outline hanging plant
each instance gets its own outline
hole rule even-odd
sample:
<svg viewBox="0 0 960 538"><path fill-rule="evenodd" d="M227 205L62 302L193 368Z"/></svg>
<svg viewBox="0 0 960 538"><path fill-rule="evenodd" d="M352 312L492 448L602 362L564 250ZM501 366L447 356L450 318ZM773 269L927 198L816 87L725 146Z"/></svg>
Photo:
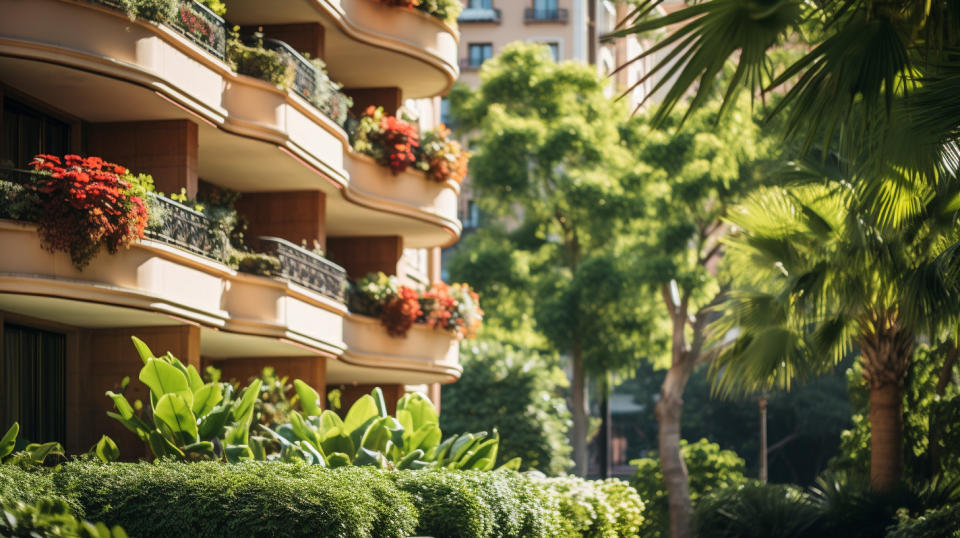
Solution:
<svg viewBox="0 0 960 538"><path fill-rule="evenodd" d="M131 185L120 176L128 173L126 168L95 157L84 158L77 155L67 155L62 160L54 155L37 155L31 163L34 170L43 173L33 187L39 195L41 210L39 230L44 248L52 252L61 251L69 253L72 261L78 269L84 268L103 246L112 254L143 238L148 216L144 200L130 191Z"/></svg>

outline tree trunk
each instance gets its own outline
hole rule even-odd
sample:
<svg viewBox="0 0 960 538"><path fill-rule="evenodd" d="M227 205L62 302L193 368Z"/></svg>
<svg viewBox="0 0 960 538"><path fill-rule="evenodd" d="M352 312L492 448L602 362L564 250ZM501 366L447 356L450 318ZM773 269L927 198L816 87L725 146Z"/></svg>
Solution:
<svg viewBox="0 0 960 538"><path fill-rule="evenodd" d="M675 361L668 372L661 389L661 397L655 408L658 425L658 440L659 454L665 486L667 490L669 507L670 534L672 538L687 538L692 536L691 521L692 509L689 492L689 487L687 470L680 451L682 406L683 406L682 394L691 370L685 361Z"/></svg>
<svg viewBox="0 0 960 538"><path fill-rule="evenodd" d="M902 329L895 315L880 315L862 324L859 341L863 362L863 374L869 386L870 396L871 457L870 468L871 487L880 492L890 492L903 478L904 452L903 411L902 406L906 376L915 337L908 331Z"/></svg>
<svg viewBox="0 0 960 538"><path fill-rule="evenodd" d="M572 372L570 405L573 422L573 426L571 430L571 438L573 449L573 455L575 466L574 473L579 476L587 476L587 446L586 439L588 432L588 419L586 378L584 370L582 352L579 343L575 343L572 350Z"/></svg>
<svg viewBox="0 0 960 538"><path fill-rule="evenodd" d="M903 468L903 433L902 410L903 388L896 385L888 384L870 389L871 460L870 471L871 484L877 491L886 492L890 491L902 480Z"/></svg>

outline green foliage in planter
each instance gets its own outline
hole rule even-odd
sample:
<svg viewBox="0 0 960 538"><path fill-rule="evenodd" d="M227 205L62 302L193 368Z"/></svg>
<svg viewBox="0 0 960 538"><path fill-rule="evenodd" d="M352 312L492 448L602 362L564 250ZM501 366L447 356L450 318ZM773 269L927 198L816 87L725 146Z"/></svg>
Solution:
<svg viewBox="0 0 960 538"><path fill-rule="evenodd" d="M171 462L107 465L91 462L68 462L55 476L56 486L81 502L87 517L123 526L132 536L268 536L406 537L413 534L418 514L407 496L399 491L385 476L371 469L351 468L333 470L296 464L249 462L227 466L216 462L183 463Z"/></svg>
<svg viewBox="0 0 960 538"><path fill-rule="evenodd" d="M26 189L21 185L11 182L0 180L0 218L5 218L30 222L35 222L39 220L41 216L40 201L36 192Z"/></svg>
<svg viewBox="0 0 960 538"><path fill-rule="evenodd" d="M238 73L250 76L264 80L278 87L286 89L292 84L294 76L294 66L276 51L267 49L263 47L262 39L254 46L245 45L239 38L238 33L239 28L235 26L227 41L226 54L226 60L232 69Z"/></svg>
<svg viewBox="0 0 960 538"><path fill-rule="evenodd" d="M281 269L281 264L278 258L269 254L236 250L233 250L230 254L226 264L241 272L264 276L274 276L280 273Z"/></svg>
<svg viewBox="0 0 960 538"><path fill-rule="evenodd" d="M597 537L646 535L640 532L644 519L644 503L636 491L625 482L618 479L611 479L592 481L573 476L552 478L542 478L537 481L558 502L560 517L560 528L556 535L573 537L578 536Z"/></svg>
<svg viewBox="0 0 960 538"><path fill-rule="evenodd" d="M209 8L213 12L222 17L227 13L227 7L223 0L197 0L202 4Z"/></svg>
<svg viewBox="0 0 960 538"><path fill-rule="evenodd" d="M186 366L170 353L157 358L143 341L133 337L134 344L144 364L138 377L150 390L150 417L141 417L123 395L109 391L105 394L113 400L116 411L107 414L117 420L146 443L157 458L167 457L184 460L211 459L226 459L230 461L254 458L249 445L249 432L254 410L254 403L259 394L260 382L257 378L234 399L232 385L216 382L204 383L193 365Z"/></svg>
<svg viewBox="0 0 960 538"><path fill-rule="evenodd" d="M173 20L176 15L179 3L175 0L122 0L127 14L131 19L140 18L159 23Z"/></svg>
<svg viewBox="0 0 960 538"><path fill-rule="evenodd" d="M739 487L748 483L749 479L744 476L745 468L744 460L731 450L721 450L718 444L702 439L693 443L681 440L681 452L688 471L691 499L695 504L699 498L720 490ZM659 458L650 457L633 460L629 463L637 468L629 483L638 491L648 508L641 534L649 537L669 536L668 505L668 499Z"/></svg>
<svg viewBox="0 0 960 538"><path fill-rule="evenodd" d="M460 0L421 0L417 8L431 15L441 19L450 24L455 25L458 17L463 9L463 6Z"/></svg>
<svg viewBox="0 0 960 538"><path fill-rule="evenodd" d="M573 466L570 457L572 450L569 441L570 415L561 391L567 384L565 373L556 364L532 351L524 351L489 340L483 340L476 343L461 343L461 363L464 369L461 379L456 383L444 385L442 390L443 412L439 418L444 432L459 432L498 429L504 433L500 446L500 458L505 461L519 456L523 463L521 470L536 469L550 475L558 475Z"/></svg>

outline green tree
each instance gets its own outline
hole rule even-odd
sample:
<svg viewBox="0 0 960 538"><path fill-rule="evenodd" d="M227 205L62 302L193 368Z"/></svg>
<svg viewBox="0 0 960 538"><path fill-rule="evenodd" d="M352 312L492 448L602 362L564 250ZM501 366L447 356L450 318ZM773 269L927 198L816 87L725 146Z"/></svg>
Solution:
<svg viewBox="0 0 960 538"><path fill-rule="evenodd" d="M884 175L892 167L932 187L945 176L955 176L960 130L960 64L955 51L960 43L960 5L954 0L829 0L813 2L802 0L712 0L693 3L682 9L660 16L656 8L664 0L640 0L617 35L640 34L667 29L666 36L640 56L657 55L647 76L656 81L655 86L667 94L655 117L661 121L692 92L694 109L706 104L717 91L724 92L727 106L734 102L738 89L747 88L752 96L776 92L784 96L769 114L783 117L786 138L801 142L806 149L819 139L824 147L837 147L847 170L847 177L860 189L860 202L878 211L886 221L910 206L892 202ZM778 50L799 50L803 52L781 67L771 64L770 55ZM736 65L731 77L726 72L729 61ZM909 190L908 183L894 186Z"/></svg>
<svg viewBox="0 0 960 538"><path fill-rule="evenodd" d="M724 316L716 325L717 335L739 334L713 364L718 390L725 393L761 390L772 386L789 387L792 380L818 376L856 348L865 382L869 388L869 416L871 437L870 482L878 491L890 491L902 479L904 433L902 409L905 381L918 335L938 335L947 323L955 327L956 301L937 259L960 235L955 216L956 188L920 191L918 217L899 222L897 226L880 226L861 210L849 183L830 181L822 184L769 189L755 194L729 218L743 232L733 242L727 262L749 270L739 272L737 285L724 306Z"/></svg>
<svg viewBox="0 0 960 538"><path fill-rule="evenodd" d="M473 92L461 86L451 94L452 110L458 126L475 135L475 152L471 162L472 181L483 209L517 228L508 250L524 250L527 254L511 256L511 261L531 263L527 307L533 305L533 322L553 350L569 357L571 373L570 405L573 422L572 441L576 473L586 474L588 417L587 400L588 376L626 369L635 361L636 338L645 331L645 307L632 284L633 268L627 263L625 233L629 219L628 195L621 181L632 164L622 144L620 126L627 114L604 95L605 83L592 68L572 62L554 63L545 47L518 43L510 46L482 67L480 88Z"/></svg>
<svg viewBox="0 0 960 538"><path fill-rule="evenodd" d="M571 449L568 436L570 417L562 394L568 383L563 370L558 367L556 360L530 351L521 351L488 339L464 342L461 347L461 360L464 370L458 383L444 385L442 395L443 408L440 417L441 429L449 434L498 429L502 436L499 448L499 461L508 461L516 457L522 458L522 470L536 469L550 475L560 475L572 466Z"/></svg>
<svg viewBox="0 0 960 538"><path fill-rule="evenodd" d="M729 207L761 182L759 167L768 150L745 100L740 99L731 113L719 119L715 107L695 110L681 128L684 113L680 111L664 119L660 127L654 127L646 116L636 117L625 129L625 141L639 163L627 185L639 215L632 224L635 238L631 251L637 260L637 277L657 297L649 301L659 309L660 326L671 342L667 370L655 409L658 426L659 457L669 497L671 526L675 536L689 536L691 508L687 473L680 448L684 390L693 371L713 357L707 346L707 325L715 317L711 309L723 299L725 291L716 269L725 249L723 241L730 228L724 219Z"/></svg>

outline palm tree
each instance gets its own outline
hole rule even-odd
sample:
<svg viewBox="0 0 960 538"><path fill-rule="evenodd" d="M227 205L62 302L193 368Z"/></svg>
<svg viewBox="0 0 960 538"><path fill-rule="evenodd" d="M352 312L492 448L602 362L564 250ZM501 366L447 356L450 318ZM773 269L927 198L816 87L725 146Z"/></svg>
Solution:
<svg viewBox="0 0 960 538"><path fill-rule="evenodd" d="M915 210L908 215L892 216L894 223L884 226L863 211L849 182L837 181L767 189L754 193L728 217L740 234L729 243L727 263L745 269L721 308L722 316L711 328L718 337L736 334L711 365L719 393L751 392L775 387L788 388L791 382L822 374L851 352L857 352L870 392L871 457L870 478L873 488L887 492L901 480L903 461L902 407L905 377L916 340L920 335L935 335L957 317L956 288L943 266L952 256L950 245L960 239L956 198L960 190L954 181L939 191L914 182Z"/></svg>
<svg viewBox="0 0 960 538"><path fill-rule="evenodd" d="M723 91L728 105L741 87L761 98L771 93L783 95L768 115L783 119L784 134L807 150L818 140L823 147L836 146L850 167L848 176L861 191L858 201L874 209L882 204L877 181L891 165L934 186L943 175L955 174L960 154L957 143L960 133L960 0L704 0L667 14L659 8L664 0L641 0L620 26L617 36L665 31L666 36L635 59L653 57L653 66L637 84L655 81L654 87L667 93L655 117L661 121L691 93L693 111L704 104L718 91ZM795 59L780 67L771 60L773 51L792 51ZM724 72L729 61L735 65L732 75Z"/></svg>

